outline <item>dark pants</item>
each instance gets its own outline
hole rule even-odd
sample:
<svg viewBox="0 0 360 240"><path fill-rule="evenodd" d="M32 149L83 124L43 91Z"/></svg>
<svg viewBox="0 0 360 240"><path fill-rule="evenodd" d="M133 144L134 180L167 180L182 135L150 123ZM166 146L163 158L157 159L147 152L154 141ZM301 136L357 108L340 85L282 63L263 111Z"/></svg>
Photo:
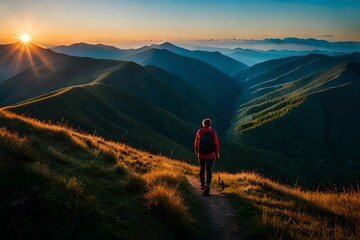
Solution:
<svg viewBox="0 0 360 240"><path fill-rule="evenodd" d="M204 186L205 184L210 185L212 176L212 171L214 160L215 159L200 159L200 178L201 186ZM206 183L205 180L205 169L206 171Z"/></svg>

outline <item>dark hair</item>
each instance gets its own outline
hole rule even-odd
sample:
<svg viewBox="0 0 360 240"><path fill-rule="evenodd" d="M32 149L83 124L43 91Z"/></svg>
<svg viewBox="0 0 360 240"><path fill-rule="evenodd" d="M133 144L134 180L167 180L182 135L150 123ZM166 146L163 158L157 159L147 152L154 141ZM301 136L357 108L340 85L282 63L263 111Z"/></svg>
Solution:
<svg viewBox="0 0 360 240"><path fill-rule="evenodd" d="M202 123L203 127L210 127L212 123L212 122L210 118L207 118L203 120Z"/></svg>

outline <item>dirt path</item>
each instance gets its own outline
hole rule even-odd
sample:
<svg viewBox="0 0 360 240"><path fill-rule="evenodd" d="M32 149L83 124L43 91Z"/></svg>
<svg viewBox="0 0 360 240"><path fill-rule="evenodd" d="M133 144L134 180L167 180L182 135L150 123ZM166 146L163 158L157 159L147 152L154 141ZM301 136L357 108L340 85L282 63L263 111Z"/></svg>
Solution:
<svg viewBox="0 0 360 240"><path fill-rule="evenodd" d="M202 190L200 189L200 185L199 180L193 177L187 176L187 180L193 187L194 194L203 202L204 208L208 210L208 214L210 218L211 228L212 232L209 232L209 239L226 240L235 240L242 239L240 236L240 228L238 224L235 219L235 211L229 204L226 198L215 188L211 188L210 192L210 196L206 197L202 195Z"/></svg>

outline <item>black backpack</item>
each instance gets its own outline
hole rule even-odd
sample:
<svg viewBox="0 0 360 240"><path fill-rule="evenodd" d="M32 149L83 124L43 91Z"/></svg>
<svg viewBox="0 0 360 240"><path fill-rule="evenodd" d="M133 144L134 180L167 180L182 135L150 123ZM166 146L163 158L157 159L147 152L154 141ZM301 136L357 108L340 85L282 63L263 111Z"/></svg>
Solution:
<svg viewBox="0 0 360 240"><path fill-rule="evenodd" d="M209 155L213 153L214 151L214 146L213 131L208 132L204 132L200 131L199 149L199 153L205 155Z"/></svg>

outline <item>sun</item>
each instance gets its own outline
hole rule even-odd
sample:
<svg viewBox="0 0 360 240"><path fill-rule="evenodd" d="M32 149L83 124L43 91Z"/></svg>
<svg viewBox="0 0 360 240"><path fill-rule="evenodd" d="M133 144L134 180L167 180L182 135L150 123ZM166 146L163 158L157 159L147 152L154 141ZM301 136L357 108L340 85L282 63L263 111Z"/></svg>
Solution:
<svg viewBox="0 0 360 240"><path fill-rule="evenodd" d="M29 35L27 34L23 34L22 36L21 34L20 40L24 43L29 43L31 39Z"/></svg>

